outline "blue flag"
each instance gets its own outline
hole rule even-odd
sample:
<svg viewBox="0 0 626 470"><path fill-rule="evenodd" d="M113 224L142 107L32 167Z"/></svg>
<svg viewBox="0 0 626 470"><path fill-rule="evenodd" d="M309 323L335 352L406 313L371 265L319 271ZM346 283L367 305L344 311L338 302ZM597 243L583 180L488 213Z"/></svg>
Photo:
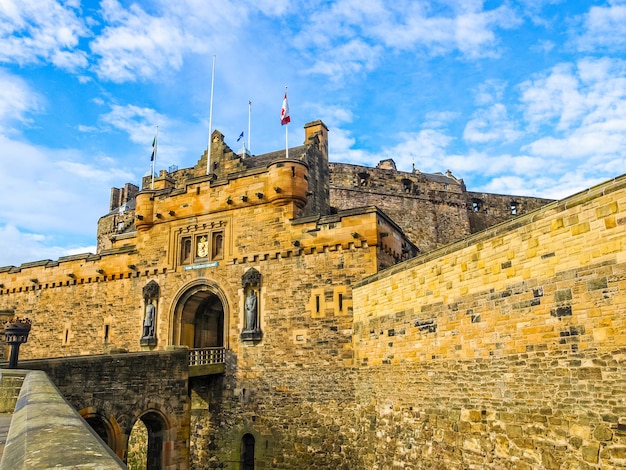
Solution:
<svg viewBox="0 0 626 470"><path fill-rule="evenodd" d="M242 131L237 140L238 143L244 136L244 132Z"/></svg>

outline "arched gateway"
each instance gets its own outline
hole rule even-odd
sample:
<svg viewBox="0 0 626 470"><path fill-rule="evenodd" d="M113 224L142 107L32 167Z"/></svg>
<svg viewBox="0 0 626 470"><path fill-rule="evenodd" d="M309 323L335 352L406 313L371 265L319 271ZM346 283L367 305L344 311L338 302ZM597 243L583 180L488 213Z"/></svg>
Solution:
<svg viewBox="0 0 626 470"><path fill-rule="evenodd" d="M213 281L206 279L198 279L183 287L176 296L173 302L173 311L170 317L170 333L169 344L187 346L191 349L219 347L228 347L224 332L228 330L228 302L222 290Z"/></svg>

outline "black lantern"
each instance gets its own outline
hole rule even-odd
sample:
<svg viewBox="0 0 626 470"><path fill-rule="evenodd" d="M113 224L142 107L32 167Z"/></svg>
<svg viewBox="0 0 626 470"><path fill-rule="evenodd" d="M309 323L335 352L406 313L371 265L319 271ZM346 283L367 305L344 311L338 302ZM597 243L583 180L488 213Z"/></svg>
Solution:
<svg viewBox="0 0 626 470"><path fill-rule="evenodd" d="M16 318L5 323L5 341L11 346L11 350L9 364L9 368L13 369L17 368L18 357L19 353L19 348L21 344L27 342L32 323L31 319L25 318L21 319L16 317Z"/></svg>

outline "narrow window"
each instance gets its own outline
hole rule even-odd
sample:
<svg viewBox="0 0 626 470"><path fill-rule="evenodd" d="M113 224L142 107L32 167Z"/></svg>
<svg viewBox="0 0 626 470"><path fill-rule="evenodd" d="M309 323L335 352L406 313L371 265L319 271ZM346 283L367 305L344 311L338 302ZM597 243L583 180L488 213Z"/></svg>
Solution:
<svg viewBox="0 0 626 470"><path fill-rule="evenodd" d="M65 330L64 345L67 345L69 340L69 329L66 328Z"/></svg>
<svg viewBox="0 0 626 470"><path fill-rule="evenodd" d="M106 324L105 323L104 336L104 342L107 343L108 343L109 337L110 325Z"/></svg>
<svg viewBox="0 0 626 470"><path fill-rule="evenodd" d="M472 208L473 212L479 212L481 208L481 201L477 199L473 199L472 202Z"/></svg>
<svg viewBox="0 0 626 470"><path fill-rule="evenodd" d="M338 307L340 312L344 311L343 310L343 295L344 294L340 293L338 295Z"/></svg>
<svg viewBox="0 0 626 470"><path fill-rule="evenodd" d="M510 207L511 215L517 215L518 211L518 206L517 202L513 201L510 203Z"/></svg>
<svg viewBox="0 0 626 470"><path fill-rule="evenodd" d="M186 237L182 239L181 246L181 264L188 264L191 260L192 242L190 237Z"/></svg>
<svg viewBox="0 0 626 470"><path fill-rule="evenodd" d="M315 299L316 301L316 313L319 313L320 311L320 296L318 295L317 294Z"/></svg>
<svg viewBox="0 0 626 470"><path fill-rule="evenodd" d="M212 236L212 259L221 259L223 256L223 232L215 232Z"/></svg>
<svg viewBox="0 0 626 470"><path fill-rule="evenodd" d="M412 189L413 185L411 180L407 179L403 179L402 182L403 187L403 191L408 194L412 193L413 192Z"/></svg>

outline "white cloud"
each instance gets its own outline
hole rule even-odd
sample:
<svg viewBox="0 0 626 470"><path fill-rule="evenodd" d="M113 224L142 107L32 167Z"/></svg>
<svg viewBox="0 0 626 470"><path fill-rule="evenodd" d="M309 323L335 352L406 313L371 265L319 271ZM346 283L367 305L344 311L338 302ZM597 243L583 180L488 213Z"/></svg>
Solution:
<svg viewBox="0 0 626 470"><path fill-rule="evenodd" d="M3 247L10 247L10 249L0 250L0 266L18 266L26 260L31 261L36 261L48 259L55 260L62 256L83 253L96 253L96 245L80 246L76 246L69 248L55 244L55 240L52 236L39 233L31 233L22 231L13 225L8 225L0 225L0 240Z"/></svg>
<svg viewBox="0 0 626 470"><path fill-rule="evenodd" d="M156 131L155 126L159 125L162 126L168 126L168 119L154 110L154 109L132 105L123 105L112 104L110 112L100 116L100 121L118 130L122 131L128 135L131 141L140 144L151 143Z"/></svg>
<svg viewBox="0 0 626 470"><path fill-rule="evenodd" d="M92 52L98 57L94 69L100 78L117 82L133 81L156 78L160 74L166 74L180 69L186 56L199 53L204 54L209 53L217 41L227 43L236 39L235 28L247 19L247 10L237 3L225 1L216 1L209 4L199 0L183 0L175 2L163 1L158 3L158 11L152 15L134 2L127 10L116 0L103 0L101 4L103 17L106 22L106 26L90 45Z"/></svg>
<svg viewBox="0 0 626 470"><path fill-rule="evenodd" d="M40 95L33 91L23 79L0 69L0 132L6 133L10 131L11 124L17 121L23 124L30 121L27 114L40 111L43 99Z"/></svg>
<svg viewBox="0 0 626 470"><path fill-rule="evenodd" d="M76 150L59 150L39 147L0 136L0 145L3 155L3 163L0 167L0 180L4 181L0 189L0 198L3 202L0 212L0 225L13 227L21 233L47 233L51 235L62 234L78 239L87 237L94 240L97 220L108 211L108 197L111 185L118 185L120 181L133 181L133 175L126 171L118 169L115 164L104 159L93 159L88 162L86 157ZM50 242L63 246L63 241L58 237L41 239L41 246L47 246ZM0 246L11 246L4 241L0 239Z"/></svg>
<svg viewBox="0 0 626 470"><path fill-rule="evenodd" d="M383 54L398 51L436 55L458 52L468 58L493 57L499 55L496 30L512 28L521 23L509 7L503 6L490 10L483 10L483 2L452 2L449 9L434 1L432 5L421 2L401 1L392 3L377 1L344 0L329 4L327 8L318 8L309 23L305 23L294 39L294 45L303 51L307 51L313 62L310 71L326 75L338 80L349 74L371 69L381 62Z"/></svg>
<svg viewBox="0 0 626 470"><path fill-rule="evenodd" d="M49 62L60 68L68 70L75 70L86 67L87 63L86 54L78 48L80 37L86 37L89 33L79 15L73 2L61 3L51 0L5 0L0 3L0 62L21 64L21 65L39 62Z"/></svg>
<svg viewBox="0 0 626 470"><path fill-rule="evenodd" d="M606 6L592 6L587 14L583 18L583 31L575 41L579 50L587 52L599 49L608 49L613 51L617 49L622 49L626 47L626 5L621 2L609 2L610 4Z"/></svg>
<svg viewBox="0 0 626 470"><path fill-rule="evenodd" d="M460 117L461 113L457 111L433 111L426 113L424 122L422 125L423 128L436 129L449 124Z"/></svg>
<svg viewBox="0 0 626 470"><path fill-rule="evenodd" d="M581 93L579 81L572 64L559 64L552 69L548 75L538 76L533 80L522 83L522 103L525 107L525 119L533 126L559 121L555 125L558 130L564 130L570 128L586 111L584 97Z"/></svg>
<svg viewBox="0 0 626 470"><path fill-rule="evenodd" d="M104 131L115 131L125 133L131 142L138 144L145 149L144 155L147 163L153 149L151 145L155 136L157 136L157 149L158 165L168 166L172 164L178 165L185 154L189 152L189 142L199 142L199 152L203 151L207 136L198 134L208 128L198 122L178 121L160 113L153 109L134 105L123 105L112 104L110 112L100 115L99 122L104 125Z"/></svg>
<svg viewBox="0 0 626 470"><path fill-rule="evenodd" d="M474 143L510 142L515 140L521 136L521 132L516 127L516 123L508 117L506 107L502 104L495 104L487 108L477 110L474 114L473 118L467 123L462 137L468 141Z"/></svg>
<svg viewBox="0 0 626 470"><path fill-rule="evenodd" d="M557 133L544 135L527 144L525 149L534 155L550 158L587 160L591 158L604 160L626 155L626 61L603 59L582 59L576 64L561 64L555 67L546 75L533 81L525 82L522 86L522 103L525 107L525 115L533 128L540 124L548 125L555 124Z"/></svg>

